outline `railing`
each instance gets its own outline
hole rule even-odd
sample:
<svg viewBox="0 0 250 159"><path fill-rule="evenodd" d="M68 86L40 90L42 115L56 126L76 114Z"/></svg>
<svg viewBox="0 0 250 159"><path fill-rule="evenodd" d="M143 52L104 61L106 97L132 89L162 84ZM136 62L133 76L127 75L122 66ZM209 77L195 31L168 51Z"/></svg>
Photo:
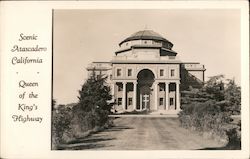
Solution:
<svg viewBox="0 0 250 159"><path fill-rule="evenodd" d="M107 69L111 67L110 63L91 63L89 64L88 64L87 68L90 69L96 68L97 69L104 68L102 69Z"/></svg>
<svg viewBox="0 0 250 159"><path fill-rule="evenodd" d="M184 64L184 67L188 69L193 69L200 68L204 68L204 65L200 64Z"/></svg>

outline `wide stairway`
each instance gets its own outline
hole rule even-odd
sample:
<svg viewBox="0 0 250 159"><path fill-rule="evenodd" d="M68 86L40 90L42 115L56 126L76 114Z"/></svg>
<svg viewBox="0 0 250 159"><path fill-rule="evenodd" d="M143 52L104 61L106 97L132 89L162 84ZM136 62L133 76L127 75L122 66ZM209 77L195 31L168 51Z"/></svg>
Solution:
<svg viewBox="0 0 250 159"><path fill-rule="evenodd" d="M153 115L176 115L177 117L178 111L176 110L157 110L155 111L150 111L150 113L148 114Z"/></svg>

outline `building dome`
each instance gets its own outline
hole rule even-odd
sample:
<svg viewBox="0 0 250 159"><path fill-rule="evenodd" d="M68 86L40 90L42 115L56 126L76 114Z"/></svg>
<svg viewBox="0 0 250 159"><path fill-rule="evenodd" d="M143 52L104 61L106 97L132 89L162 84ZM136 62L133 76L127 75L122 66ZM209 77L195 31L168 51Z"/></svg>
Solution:
<svg viewBox="0 0 250 159"><path fill-rule="evenodd" d="M152 30L141 30L143 31L139 31L133 34L121 42L119 43L120 49L114 53L117 55L122 53L123 56L128 55L131 53L134 54L143 55L141 56L148 54L146 55L152 54L152 56L157 56L157 54L160 56L176 56L177 53L176 52L172 50L173 44L162 36Z"/></svg>
<svg viewBox="0 0 250 159"><path fill-rule="evenodd" d="M119 44L120 47L123 43L135 40L150 40L159 41L164 43L168 43L171 47L172 46L174 45L169 41L163 37L159 34L155 32L152 30L141 30L143 31L139 31L133 34L121 42Z"/></svg>

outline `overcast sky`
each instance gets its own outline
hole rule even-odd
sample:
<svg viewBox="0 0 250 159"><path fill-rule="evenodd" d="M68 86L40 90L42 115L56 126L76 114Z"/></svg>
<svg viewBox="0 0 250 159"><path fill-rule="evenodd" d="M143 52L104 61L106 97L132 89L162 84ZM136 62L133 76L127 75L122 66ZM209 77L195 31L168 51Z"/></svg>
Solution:
<svg viewBox="0 0 250 159"><path fill-rule="evenodd" d="M181 9L173 9L169 10L56 10L54 14L54 68L53 72L54 76L53 87L53 98L56 99L58 104L64 104L77 102L78 91L81 87L87 77L87 73L86 69L87 65L93 61L110 61L115 54L113 53L119 48L118 44L127 37L136 32L147 28L155 31L173 43L173 50L177 52L180 58L184 62L199 62L205 65L206 69L205 75L206 77L222 74L226 75L226 78L235 78L236 82L240 85L240 14L239 10L219 10L191 9L187 10Z"/></svg>

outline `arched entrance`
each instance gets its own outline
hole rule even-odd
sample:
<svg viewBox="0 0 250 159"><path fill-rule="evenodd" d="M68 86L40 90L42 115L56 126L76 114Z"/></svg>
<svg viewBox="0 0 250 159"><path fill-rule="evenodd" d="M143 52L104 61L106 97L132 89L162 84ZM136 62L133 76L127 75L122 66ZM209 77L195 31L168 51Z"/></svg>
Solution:
<svg viewBox="0 0 250 159"><path fill-rule="evenodd" d="M144 69L140 71L137 76L138 88L137 98L138 97L139 97L137 101L137 110L149 110L153 109L153 94L152 96L153 85L155 77L152 71L148 69Z"/></svg>

